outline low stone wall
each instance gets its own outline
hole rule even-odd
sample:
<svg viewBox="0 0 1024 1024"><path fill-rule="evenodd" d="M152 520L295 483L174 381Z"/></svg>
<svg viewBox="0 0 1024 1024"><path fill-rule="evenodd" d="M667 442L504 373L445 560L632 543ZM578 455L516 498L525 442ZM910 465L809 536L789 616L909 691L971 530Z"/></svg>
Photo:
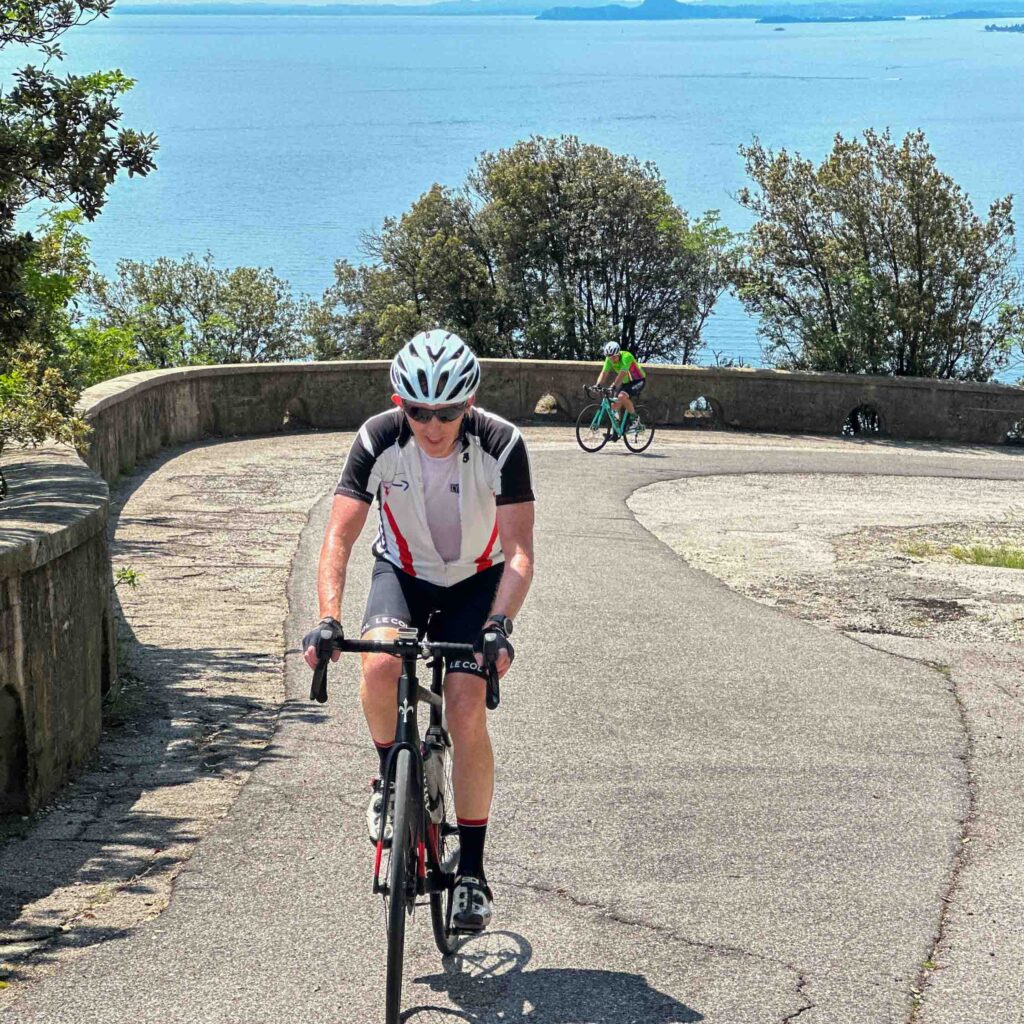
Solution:
<svg viewBox="0 0 1024 1024"><path fill-rule="evenodd" d="M101 697L115 677L116 655L110 602L111 568L105 532L108 502L108 486L68 451L52 448L6 456L2 467L10 488L9 496L0 506L0 813L27 813L46 801L91 752L101 730Z"/></svg>
<svg viewBox="0 0 1024 1024"><path fill-rule="evenodd" d="M99 733L101 694L114 678L109 558L104 534L108 483L163 447L202 438L281 431L288 423L328 429L352 429L390 403L387 361L202 367L130 375L90 388L79 406L94 430L85 468L75 457L53 451L6 458L4 467L11 481L11 496L0 507L0 810L30 810L46 800L87 754ZM882 433L893 438L999 443L1024 420L1024 390L1002 386L763 370L652 366L643 399L660 424L702 424L762 431L838 434L853 409L869 407ZM540 418L572 422L587 402L581 387L596 380L599 364L485 359L480 403L515 422Z"/></svg>
<svg viewBox="0 0 1024 1024"><path fill-rule="evenodd" d="M109 482L161 447L210 435L225 436L278 431L288 422L330 429L351 429L390 404L387 361L203 367L129 375L94 387L83 396L82 409L95 430L88 463ZM789 373L769 370L650 366L643 399L661 424L684 426L696 422L756 431L838 434L853 410L867 406L877 415L881 434L898 439L944 440L972 443L1002 443L1010 430L1024 419L1024 389L996 385L834 374ZM555 410L545 418L573 420L588 401L581 387L596 380L599 364L485 359L479 400L483 406L518 423L536 417L539 400L551 395ZM707 415L694 415L690 405L703 397Z"/></svg>

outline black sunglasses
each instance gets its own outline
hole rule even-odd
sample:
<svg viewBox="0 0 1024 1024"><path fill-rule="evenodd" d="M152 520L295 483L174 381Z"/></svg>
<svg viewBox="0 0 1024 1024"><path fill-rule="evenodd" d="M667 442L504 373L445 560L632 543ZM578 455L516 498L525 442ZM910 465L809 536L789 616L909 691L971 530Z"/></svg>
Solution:
<svg viewBox="0 0 1024 1024"><path fill-rule="evenodd" d="M464 414L467 408L467 403L444 406L438 408L410 405L403 403L403 408L409 417L418 423L425 424L435 417L441 422L449 423L454 421Z"/></svg>

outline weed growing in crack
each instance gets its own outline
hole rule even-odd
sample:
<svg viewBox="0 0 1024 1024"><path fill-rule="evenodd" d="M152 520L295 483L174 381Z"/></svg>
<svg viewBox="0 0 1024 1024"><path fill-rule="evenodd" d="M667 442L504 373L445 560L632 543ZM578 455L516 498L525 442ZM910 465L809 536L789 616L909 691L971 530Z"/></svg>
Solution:
<svg viewBox="0 0 1024 1024"><path fill-rule="evenodd" d="M925 541L915 541L903 543L900 547L901 553L914 557L920 558L933 557L939 553L939 549L932 543Z"/></svg>
<svg viewBox="0 0 1024 1024"><path fill-rule="evenodd" d="M984 545L973 545L969 547L956 546L950 547L950 554L959 561L978 565L1017 569L1024 569L1024 550L1005 546L992 547Z"/></svg>

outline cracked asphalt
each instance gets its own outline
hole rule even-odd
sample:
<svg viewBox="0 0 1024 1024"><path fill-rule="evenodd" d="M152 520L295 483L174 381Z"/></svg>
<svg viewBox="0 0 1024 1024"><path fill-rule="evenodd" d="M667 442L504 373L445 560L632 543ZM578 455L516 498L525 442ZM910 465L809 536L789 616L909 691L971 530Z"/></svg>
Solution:
<svg viewBox="0 0 1024 1024"><path fill-rule="evenodd" d="M1022 479L1024 462L970 450L665 433L644 457L612 449L587 457L558 430L529 431L538 496L537 577L516 629L519 655L492 720L499 774L488 844L488 873L496 894L496 927L443 964L433 947L426 912L410 928L405 993L408 1020L576 1024L894 1022L920 1017L913 991L937 939L970 805L967 735L950 678L913 661L878 651L743 597L685 562L633 518L625 500L653 481L724 474L827 473ZM308 677L294 644L315 617L313 579L329 498L316 502L301 532L291 524L302 493L327 495L351 435L325 434L256 439L182 453L223 484L223 515L247 496L231 494L231 479L262 467L251 503L266 502L278 473L289 496L289 514L252 516L245 543L258 551L262 530L273 536L278 568L294 543L283 637L253 639L260 649L286 647L281 710L267 747L226 816L195 845L164 912L146 922L109 930L101 942L29 983L4 1014L11 1022L371 1022L382 1018L384 929L380 904L369 892L372 852L364 833L365 786L374 766L357 703L355 658L334 668L331 702L324 708L307 703ZM190 535L198 565L217 564L201 537L213 522L199 514L192 532L153 528L148 538L153 559L175 557L163 629L197 618L209 652L228 646L254 602L264 631L287 600L280 570L237 576L222 590L193 588L180 547ZM154 469L152 502L187 525L189 489L157 477L175 473L170 455ZM369 579L369 554L352 561L344 621L356 622ZM218 662L191 659L214 677ZM271 697L261 676L260 701Z"/></svg>

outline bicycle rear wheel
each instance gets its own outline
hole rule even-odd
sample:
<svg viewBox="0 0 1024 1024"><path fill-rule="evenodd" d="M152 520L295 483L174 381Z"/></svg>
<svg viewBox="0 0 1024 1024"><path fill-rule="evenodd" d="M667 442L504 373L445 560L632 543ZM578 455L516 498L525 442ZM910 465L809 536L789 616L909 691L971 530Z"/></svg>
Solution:
<svg viewBox="0 0 1024 1024"><path fill-rule="evenodd" d="M413 782L413 764L411 752L405 749L398 751L395 766L395 804L393 834L388 879L387 931L388 937L385 1024L400 1024L406 919L411 915L416 900L417 858L417 841L420 833L416 821L417 804Z"/></svg>
<svg viewBox="0 0 1024 1024"><path fill-rule="evenodd" d="M578 443L583 450L593 453L599 451L607 442L611 425L604 422L604 418L601 414L601 403L592 403L583 409L576 422L576 436Z"/></svg>
<svg viewBox="0 0 1024 1024"><path fill-rule="evenodd" d="M635 405L635 416L629 424L623 434L623 440L630 451L637 453L644 451L653 442L655 431L652 415L649 409L645 406Z"/></svg>

